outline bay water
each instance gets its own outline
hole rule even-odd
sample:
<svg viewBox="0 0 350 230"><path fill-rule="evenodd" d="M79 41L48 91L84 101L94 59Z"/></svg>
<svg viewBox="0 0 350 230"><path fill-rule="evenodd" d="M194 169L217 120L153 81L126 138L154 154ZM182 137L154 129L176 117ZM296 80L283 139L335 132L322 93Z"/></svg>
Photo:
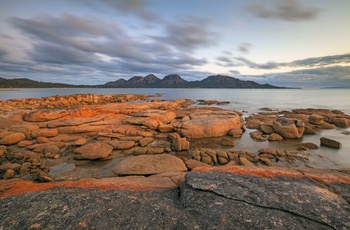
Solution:
<svg viewBox="0 0 350 230"><path fill-rule="evenodd" d="M156 88L102 88L56 88L52 89L0 89L0 100L6 100L18 98L37 98L49 96L87 93L98 94L144 94L149 95L160 94L159 99L173 100L181 98L195 100L211 100L226 101L231 103L219 107L244 112L244 117L254 113L261 112L261 108L268 108L276 110L289 110L302 108L335 109L350 115L350 89L196 89L180 89L168 88L164 89ZM350 128L339 128L330 130L323 130L316 135L305 135L301 140L286 140L282 142L257 142L252 140L249 135L250 129L240 138L237 138L234 149L256 152L258 149L266 147L289 149L295 149L296 145L302 142L312 142L319 145L319 138L323 136L340 141L343 145L342 149L336 150L321 146L319 150L310 150L311 156L309 161L305 165L310 167L325 168L350 168L350 136L345 133L350 132Z"/></svg>

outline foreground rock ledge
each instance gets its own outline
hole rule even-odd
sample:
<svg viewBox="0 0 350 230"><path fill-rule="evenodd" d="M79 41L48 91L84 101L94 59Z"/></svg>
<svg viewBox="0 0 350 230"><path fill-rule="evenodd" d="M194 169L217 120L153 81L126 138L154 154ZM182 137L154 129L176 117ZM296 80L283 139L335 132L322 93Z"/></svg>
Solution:
<svg viewBox="0 0 350 230"><path fill-rule="evenodd" d="M0 182L1 200L0 227L4 229L20 229L27 228L50 229L79 229L83 228L110 229L117 227L131 229L271 229L350 229L350 170L330 170L273 168L255 167L236 167L197 168L187 174L184 182L179 188L166 177L139 177L92 179L70 182L57 182L41 184L15 179Z"/></svg>

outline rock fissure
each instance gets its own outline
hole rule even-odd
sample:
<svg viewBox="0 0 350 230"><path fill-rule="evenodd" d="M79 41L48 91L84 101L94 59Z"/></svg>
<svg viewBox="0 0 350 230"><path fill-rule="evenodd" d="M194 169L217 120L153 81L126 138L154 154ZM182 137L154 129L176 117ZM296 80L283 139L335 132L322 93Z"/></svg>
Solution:
<svg viewBox="0 0 350 230"><path fill-rule="evenodd" d="M281 211L288 214L292 215L298 218L303 218L310 221L329 227L333 229L337 229L337 228L327 223L312 219L312 218L293 212L289 210L269 206L261 205L255 203L240 199L230 197L219 193L212 190L208 190L204 189L196 188L191 185L188 185L193 189L199 191L212 193L221 197L227 199L235 201L244 203L250 205L260 208L272 210Z"/></svg>

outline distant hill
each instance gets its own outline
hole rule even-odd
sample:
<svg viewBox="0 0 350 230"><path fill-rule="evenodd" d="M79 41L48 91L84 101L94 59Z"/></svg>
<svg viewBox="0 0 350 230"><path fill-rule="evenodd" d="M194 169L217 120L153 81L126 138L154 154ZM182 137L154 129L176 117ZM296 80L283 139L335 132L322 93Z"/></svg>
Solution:
<svg viewBox="0 0 350 230"><path fill-rule="evenodd" d="M60 83L40 82L32 80L25 78L9 79L1 78L0 76L0 88L69 88L90 87L92 86L77 85L73 85Z"/></svg>
<svg viewBox="0 0 350 230"><path fill-rule="evenodd" d="M161 79L152 74L145 77L135 76L128 80L122 79L116 80L118 81L108 82L100 87L121 88L283 88L267 84L259 84L253 81L243 81L233 77L221 75L216 75L210 76L200 81L187 81L182 78L178 75L168 75Z"/></svg>
<svg viewBox="0 0 350 230"><path fill-rule="evenodd" d="M119 79L115 81L109 82L103 85L75 85L59 83L41 82L32 80L25 78L10 79L0 78L0 88L84 88L152 88L266 88L270 89L275 88L284 88L266 84L259 84L253 81L243 81L233 77L221 75L216 75L210 76L200 81L186 81L180 76L176 74L168 75L161 79L154 75L150 74L145 77L139 76L135 76L127 80L123 79Z"/></svg>

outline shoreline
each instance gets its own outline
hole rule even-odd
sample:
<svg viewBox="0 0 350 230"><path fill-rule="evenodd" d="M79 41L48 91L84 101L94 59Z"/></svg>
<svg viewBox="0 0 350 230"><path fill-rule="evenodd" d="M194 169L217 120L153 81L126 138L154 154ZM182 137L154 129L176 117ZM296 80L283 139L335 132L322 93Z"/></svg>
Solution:
<svg viewBox="0 0 350 230"><path fill-rule="evenodd" d="M4 208L0 215L2 227L65 228L74 226L78 228L104 228L108 225L129 228L175 228L183 229L204 228L230 228L238 224L242 227L283 228L287 225L300 227L350 228L349 211L350 168L336 169L307 168L314 157L313 148L324 148L312 142L301 143L300 137L330 129L346 130L350 123L350 117L340 111L320 109L296 109L292 111L277 111L266 109L260 113L248 115L243 119L242 112L215 107L228 102L211 100L163 100L140 94L97 95L93 94L77 94L71 95L29 99L1 102L0 131L0 203ZM245 138L253 149L261 144L272 146L248 150L240 143ZM91 218L92 213L100 218ZM273 215L273 219L264 217Z"/></svg>

